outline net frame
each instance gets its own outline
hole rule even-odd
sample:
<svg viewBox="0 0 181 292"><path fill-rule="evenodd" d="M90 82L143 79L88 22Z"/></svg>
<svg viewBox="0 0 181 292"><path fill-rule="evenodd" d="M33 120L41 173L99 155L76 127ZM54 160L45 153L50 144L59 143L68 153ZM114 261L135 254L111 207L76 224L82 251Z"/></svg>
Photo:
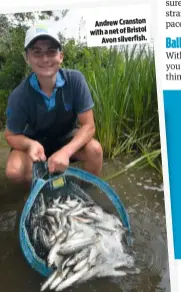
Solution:
<svg viewBox="0 0 181 292"><path fill-rule="evenodd" d="M21 215L19 229L19 235L20 245L23 253L27 261L31 267L43 276L48 277L53 271L53 269L46 266L46 262L37 255L35 250L30 241L28 233L25 225L27 217L38 195L45 185L47 184L51 191L53 191L53 182L61 178L66 182L66 177L74 177L79 179L85 182L90 183L98 188L105 193L105 194L117 211L119 215L123 225L127 230L127 235L126 237L128 246L132 245L131 227L130 224L129 216L120 198L108 183L105 182L96 176L78 168L69 167L64 173L56 173L52 175L49 174L48 169L47 163L38 162L33 164L33 176L31 189L30 194L25 204Z"/></svg>

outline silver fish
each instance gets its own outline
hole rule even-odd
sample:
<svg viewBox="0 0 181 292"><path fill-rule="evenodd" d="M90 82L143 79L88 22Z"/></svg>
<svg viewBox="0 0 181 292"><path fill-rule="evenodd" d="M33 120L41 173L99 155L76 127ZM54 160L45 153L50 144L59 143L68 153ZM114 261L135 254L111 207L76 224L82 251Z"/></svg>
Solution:
<svg viewBox="0 0 181 292"><path fill-rule="evenodd" d="M57 207L63 210L69 210L71 208L66 204L58 204Z"/></svg>
<svg viewBox="0 0 181 292"><path fill-rule="evenodd" d="M66 211L64 213L65 216L68 216L75 212L80 211L82 208L82 203L78 203L77 205L73 207L68 207L70 208Z"/></svg>
<svg viewBox="0 0 181 292"><path fill-rule="evenodd" d="M90 249L88 248L84 248L84 249L74 256L67 264L67 266L70 266L75 265L80 261L81 261L87 257L90 252Z"/></svg>
<svg viewBox="0 0 181 292"><path fill-rule="evenodd" d="M51 242L58 239L60 237L65 233L61 228L60 230L58 230L55 234L50 237L50 242Z"/></svg>
<svg viewBox="0 0 181 292"><path fill-rule="evenodd" d="M70 286L74 283L80 283L94 277L105 277L109 276L118 277L126 275L125 267L130 268L132 264L130 259L126 258L122 242L124 229L120 220L115 215L109 214L91 200L89 201L88 195L85 194L86 201L78 196L82 189L78 188L74 191L74 184L72 184L73 188L69 190L69 195L61 195L54 200L52 196L46 200L46 206L42 193L35 207L35 215L30 218L31 224L35 227L31 231L34 235L35 246L38 248L38 240L41 242L48 255L46 259L48 266L56 269L40 289L56 289L56 291L60 291ZM134 272L129 270L130 274ZM115 270L119 268L122 270Z"/></svg>
<svg viewBox="0 0 181 292"><path fill-rule="evenodd" d="M115 232L117 230L115 228L111 228L101 223L97 223L99 224L95 224L96 228L101 229L112 232Z"/></svg>
<svg viewBox="0 0 181 292"><path fill-rule="evenodd" d="M74 220L77 220L79 222L89 224L89 223L93 223L93 219L89 219L80 217L74 216Z"/></svg>
<svg viewBox="0 0 181 292"><path fill-rule="evenodd" d="M88 211L91 213L92 213L103 219L104 215L104 213L102 209L102 208L97 205L92 205L94 206L90 206Z"/></svg>
<svg viewBox="0 0 181 292"><path fill-rule="evenodd" d="M71 200L70 196L68 194L66 201L66 202L70 202Z"/></svg>
<svg viewBox="0 0 181 292"><path fill-rule="evenodd" d="M33 231L33 241L36 242L38 237L38 234L39 226L35 226L34 230Z"/></svg>
<svg viewBox="0 0 181 292"><path fill-rule="evenodd" d="M90 251L90 253L88 259L88 264L91 265L91 264L94 265L95 263L96 258L98 253L96 246L93 246Z"/></svg>
<svg viewBox="0 0 181 292"><path fill-rule="evenodd" d="M69 256L63 263L61 269L62 267L62 271L64 268L71 258L71 256Z"/></svg>
<svg viewBox="0 0 181 292"><path fill-rule="evenodd" d="M45 230L44 229L40 229L39 227L38 232L39 239L42 244L46 250L49 250L51 245L50 244L48 237L46 234Z"/></svg>
<svg viewBox="0 0 181 292"><path fill-rule="evenodd" d="M120 270L118 274L118 271L114 270L114 268L107 264L100 264L102 265L98 265L92 268L88 271L87 272L82 278L80 282L84 282L92 278L96 277L100 278L101 277L118 276L125 276L126 274L125 272L121 271Z"/></svg>
<svg viewBox="0 0 181 292"><path fill-rule="evenodd" d="M66 255L71 253L79 251L84 248L94 243L95 242L95 238L85 238L81 239L81 238L76 240L72 240L64 243L60 246L59 245L59 249L58 253L63 254L61 255Z"/></svg>
<svg viewBox="0 0 181 292"><path fill-rule="evenodd" d="M59 196L56 200L54 197L53 202L53 206L58 206L56 205L60 203L60 198Z"/></svg>
<svg viewBox="0 0 181 292"><path fill-rule="evenodd" d="M96 221L102 222L103 220L103 216L100 216L92 212L88 211L87 210L85 214L87 218L88 217L90 219L92 219Z"/></svg>
<svg viewBox="0 0 181 292"><path fill-rule="evenodd" d="M41 205L40 210L40 216L43 216L46 210L46 206L44 200L43 194L41 192L40 195L40 207Z"/></svg>
<svg viewBox="0 0 181 292"><path fill-rule="evenodd" d="M51 274L52 275L48 277L48 278L41 287L40 291L43 291L48 288L48 287L53 281L58 273L58 270L56 270Z"/></svg>
<svg viewBox="0 0 181 292"><path fill-rule="evenodd" d="M70 216L74 216L81 215L85 213L85 215L87 211L88 213L89 208L87 207L83 207L85 208L80 208L77 210L72 211L70 212Z"/></svg>
<svg viewBox="0 0 181 292"><path fill-rule="evenodd" d="M53 263L55 266L56 267L59 269L61 269L64 259L64 256L60 255L56 255L54 259L54 262Z"/></svg>
<svg viewBox="0 0 181 292"><path fill-rule="evenodd" d="M73 208L77 206L79 203L78 204L77 200L69 200L71 201L66 201L66 203L69 207Z"/></svg>
<svg viewBox="0 0 181 292"><path fill-rule="evenodd" d="M73 269L73 272L76 272L80 270L85 267L88 261L88 257L84 259L75 265Z"/></svg>
<svg viewBox="0 0 181 292"><path fill-rule="evenodd" d="M55 212L54 215L55 220L57 228L61 228L61 225L62 223L60 219L60 213L59 212Z"/></svg>
<svg viewBox="0 0 181 292"><path fill-rule="evenodd" d="M58 208L48 208L45 213L48 215L53 216L54 216L56 211L56 213L59 212L57 213L62 213L60 209Z"/></svg>
<svg viewBox="0 0 181 292"><path fill-rule="evenodd" d="M70 271L67 276L67 278L68 278L74 275L75 274L71 271Z"/></svg>
<svg viewBox="0 0 181 292"><path fill-rule="evenodd" d="M45 214L45 216L46 220L50 226L56 225L55 224L55 218L54 217L47 214L46 213L45 211L46 216Z"/></svg>
<svg viewBox="0 0 181 292"><path fill-rule="evenodd" d="M83 277L83 276L88 270L88 266L87 264L84 268L68 278L58 285L58 287L54 290L57 291L61 291L66 288L70 286L74 283L76 282Z"/></svg>
<svg viewBox="0 0 181 292"><path fill-rule="evenodd" d="M69 235L67 239L68 240L76 240L82 238L83 239L85 235L83 231L81 230L79 231L74 231L71 233L69 233Z"/></svg>
<svg viewBox="0 0 181 292"><path fill-rule="evenodd" d="M64 228L67 222L67 217L62 214L60 214L61 226L62 230Z"/></svg>
<svg viewBox="0 0 181 292"><path fill-rule="evenodd" d="M67 275L70 269L68 266L66 269L60 272L60 270L58 273L55 279L54 278L49 288L51 289L51 290L56 288L64 279Z"/></svg>
<svg viewBox="0 0 181 292"><path fill-rule="evenodd" d="M54 264L55 260L55 259L57 256L57 254L60 255L62 254L58 253L60 248L61 244L58 239L57 241L53 246L50 251L48 255L47 260L48 267L50 267Z"/></svg>

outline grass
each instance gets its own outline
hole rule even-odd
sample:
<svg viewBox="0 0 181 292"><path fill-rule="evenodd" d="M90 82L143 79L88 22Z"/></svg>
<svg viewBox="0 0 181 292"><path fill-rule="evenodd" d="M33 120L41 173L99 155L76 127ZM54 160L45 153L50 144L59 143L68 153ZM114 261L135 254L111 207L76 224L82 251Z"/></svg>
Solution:
<svg viewBox="0 0 181 292"><path fill-rule="evenodd" d="M153 162L155 158L157 158L158 154L159 156L161 152L160 150L156 150L151 153L145 154L129 163L127 165L117 172L114 173L108 176L103 178L106 181L108 181L115 178L116 177L126 172L135 167L142 168L148 165L147 160L147 158L150 162L150 165L154 167L158 171L160 172L160 169L154 166L156 165Z"/></svg>
<svg viewBox="0 0 181 292"><path fill-rule="evenodd" d="M8 147L9 147L4 137L4 132L0 132L0 146L1 148Z"/></svg>
<svg viewBox="0 0 181 292"><path fill-rule="evenodd" d="M153 49L142 46L134 45L131 50L127 47L117 48L113 47L109 49L94 48L89 56L89 61L92 65L90 70L83 70L95 103L94 114L95 112L96 134L98 139L103 147L105 155L109 158L114 158L118 156L130 154L134 157L138 155L146 158L147 163L161 172L160 153L160 142L158 113L154 54Z"/></svg>

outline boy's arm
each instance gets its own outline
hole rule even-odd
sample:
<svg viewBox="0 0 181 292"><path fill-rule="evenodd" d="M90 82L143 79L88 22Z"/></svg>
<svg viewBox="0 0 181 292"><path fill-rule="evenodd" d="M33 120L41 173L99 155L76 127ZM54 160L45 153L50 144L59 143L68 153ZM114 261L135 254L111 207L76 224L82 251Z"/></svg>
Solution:
<svg viewBox="0 0 181 292"><path fill-rule="evenodd" d="M45 161L46 159L43 146L37 141L35 141L21 134L15 134L6 129L4 135L6 140L11 147L17 150L23 151L27 152L27 153L32 160L33 161Z"/></svg>
<svg viewBox="0 0 181 292"><path fill-rule="evenodd" d="M62 148L68 155L70 157L88 143L93 137L95 133L95 126L94 122L93 113L92 109L78 115L79 125L80 123L81 128L77 130L76 134L75 135L71 141L65 146Z"/></svg>
<svg viewBox="0 0 181 292"><path fill-rule="evenodd" d="M26 151L27 151L33 141L33 140L21 134L14 134L14 133L10 131L6 128L4 134L4 136L7 142L10 146L11 147L17 150Z"/></svg>

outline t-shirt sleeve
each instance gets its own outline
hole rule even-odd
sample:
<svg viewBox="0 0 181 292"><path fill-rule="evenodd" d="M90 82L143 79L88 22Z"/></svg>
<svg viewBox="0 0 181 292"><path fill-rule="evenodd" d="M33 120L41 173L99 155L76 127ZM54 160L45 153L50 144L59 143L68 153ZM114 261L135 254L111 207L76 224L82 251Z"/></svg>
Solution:
<svg viewBox="0 0 181 292"><path fill-rule="evenodd" d="M82 113L94 107L94 103L89 89L88 85L84 76L80 71L76 71L76 77L74 81L74 107L77 114Z"/></svg>
<svg viewBox="0 0 181 292"><path fill-rule="evenodd" d="M8 100L6 111L6 128L10 131L16 134L23 134L24 131L27 123L26 103L18 93L13 92L9 97Z"/></svg>

